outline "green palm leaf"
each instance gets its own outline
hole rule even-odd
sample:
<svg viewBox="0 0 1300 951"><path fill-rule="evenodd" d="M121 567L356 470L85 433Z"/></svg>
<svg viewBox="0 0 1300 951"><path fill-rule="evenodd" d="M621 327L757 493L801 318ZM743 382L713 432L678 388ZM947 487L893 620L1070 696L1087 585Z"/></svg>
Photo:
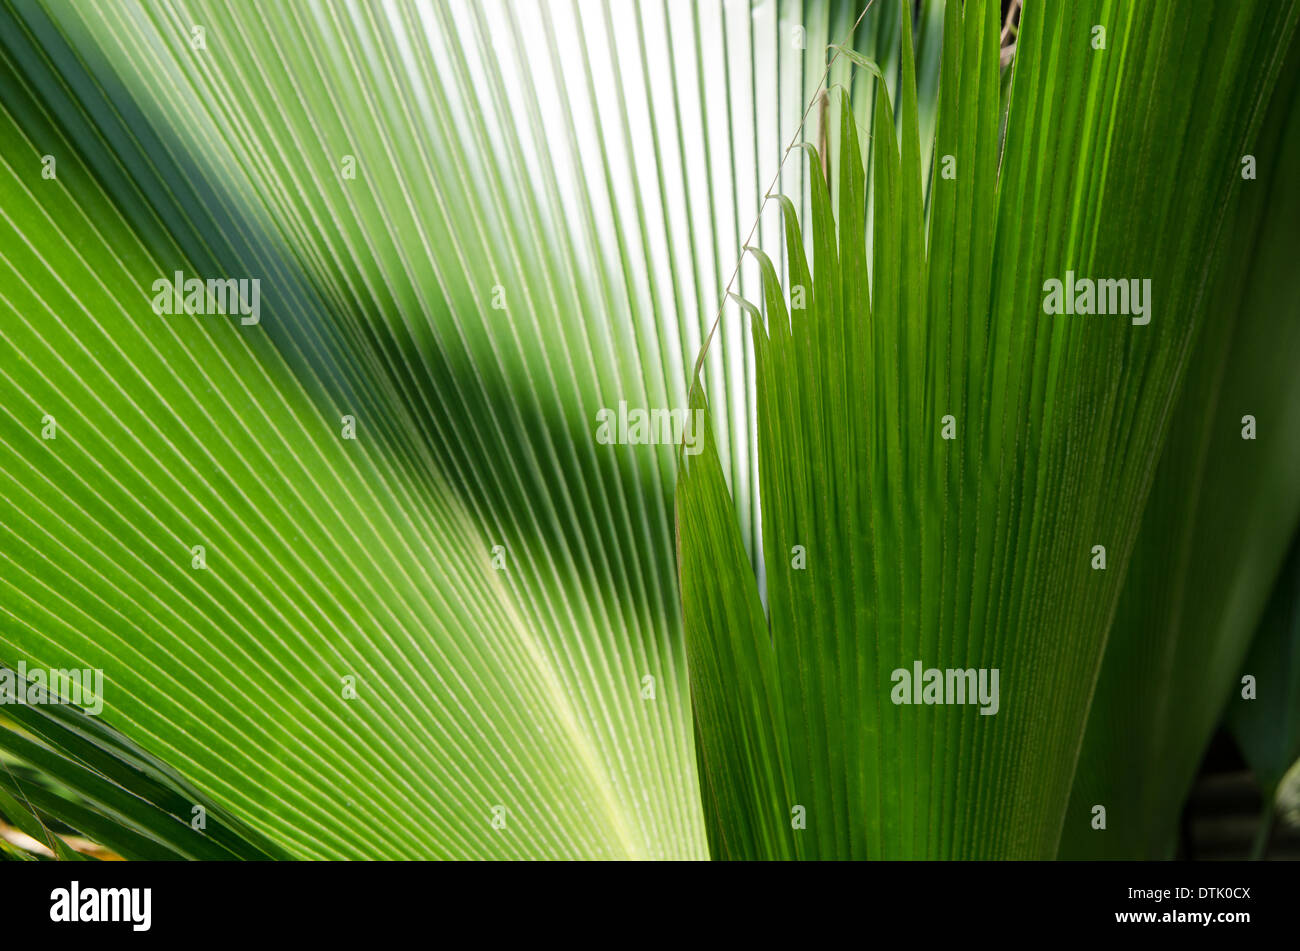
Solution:
<svg viewBox="0 0 1300 951"><path fill-rule="evenodd" d="M931 178L926 242L915 114L904 72L897 128L885 108L874 115L871 248L863 243L864 174L851 122L842 127L838 216L814 179L811 269L790 224L788 292L767 269L763 319L751 315L758 365L759 447L767 592L766 613L739 541L721 470L711 451L683 463L678 488L679 546L696 730L711 848L725 857L1049 857L1055 854L1099 665L1180 383L1205 322L1208 276L1249 266L1226 230L1240 197L1240 158L1253 142L1296 21L1293 4L1217 4L1211 17L1192 20L1171 3L1116 5L1101 2L1026 8L1018 36L1003 150L999 153L998 17L992 3L949 4L942 67L936 153L955 157L955 179ZM1150 279L1151 320L1044 314L1045 281L1077 276ZM919 662L926 668L1000 671L999 704L898 704L894 674ZM1176 68L1190 49L1211 59L1193 83ZM786 310L803 284L810 289L806 310ZM1184 134L1197 149L1166 148Z"/></svg>
<svg viewBox="0 0 1300 951"><path fill-rule="evenodd" d="M54 833L74 829L131 858L1045 856L1056 852L1079 754L1126 710L1107 674L1152 609L1135 593L1170 521L1200 514L1220 492L1262 497L1243 524L1195 533L1193 552L1224 545L1250 561L1233 579L1162 573L1204 617L1193 639L1237 660L1295 518L1289 456L1274 443L1263 465L1197 469L1194 381L1251 376L1261 347L1258 316L1286 283L1268 283L1221 326L1210 317L1250 272L1233 234L1283 220L1238 178L1240 155L1253 149L1269 182L1290 154L1269 105L1296 22L1293 2L1221 3L1195 23L1172 3L1029 5L1005 69L997 4L836 0L615 4L607 0L312 2L0 0L0 661L105 670L103 718L59 707L18 709L0 728L0 815L63 858L77 857ZM1044 316L1043 280L1076 274L1152 278L1153 323ZM928 666L1001 668L1000 711L889 704L890 671L920 658ZM675 454L672 444L603 445L597 413L622 406L709 411L704 454ZM259 319L155 313L155 280L183 276L260 280ZM1171 730L1169 697L1200 682L1181 659L1143 720L1190 762L1214 712ZM1251 393L1285 401L1287 336ZM1153 780L1151 762L1126 779L1176 802L1184 776ZM1089 569L1091 545L1107 546L1107 571Z"/></svg>
<svg viewBox="0 0 1300 951"><path fill-rule="evenodd" d="M1062 839L1061 855L1073 858L1163 858L1173 854L1181 808L1212 733L1233 694L1237 676L1300 513L1300 384L1293 370L1300 357L1300 316L1290 264L1300 249L1294 223L1300 215L1300 191L1285 172L1300 156L1300 44L1293 42L1264 126L1246 149L1258 163L1258 180L1237 179L1241 197L1238 215L1227 232L1237 249L1206 290L1206 320L1187 370L1108 641ZM1106 832L1093 829L1090 814L1098 803L1109 813Z"/></svg>
<svg viewBox="0 0 1300 951"><path fill-rule="evenodd" d="M104 720L184 779L195 801L227 810L291 855L306 857L704 856L671 535L672 446L599 446L592 417L603 406L677 406L748 221L823 71L826 44L842 41L858 12L852 3L645 5L629 18L607 3L286 3L255 11L244 3L125 2L101 5L7 0L0 6L0 208L3 446L0 450L0 656L9 664L100 667L107 673ZM732 484L741 498L751 493L752 365L745 334L725 330L709 361ZM259 278L263 288L259 323L152 313L153 281L181 270L186 276ZM95 768L12 741L104 820L123 816L94 796ZM855 34L858 49L897 48L897 11ZM147 803L157 791L126 775L110 777ZM167 801L169 821L188 821L186 803ZM206 569L193 569L193 546L205 546ZM56 177L42 178L44 155L55 157Z"/></svg>

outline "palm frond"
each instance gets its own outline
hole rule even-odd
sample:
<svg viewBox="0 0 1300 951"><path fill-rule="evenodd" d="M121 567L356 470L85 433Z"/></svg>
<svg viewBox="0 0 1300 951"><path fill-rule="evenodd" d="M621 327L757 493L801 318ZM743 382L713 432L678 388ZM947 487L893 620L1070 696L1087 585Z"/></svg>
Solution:
<svg viewBox="0 0 1300 951"><path fill-rule="evenodd" d="M953 157L954 178L932 181L926 239L915 108L904 71L897 126L885 107L874 114L871 249L863 242L865 189L852 122L842 126L838 216L814 175L810 265L786 205L790 276L784 288L767 268L762 319L751 318L758 367L759 453L768 603L764 614L710 444L694 461L682 457L678 489L679 546L697 739L711 847L725 857L1052 857L1057 847L1099 665L1180 386L1205 323L1209 276L1250 266L1227 229L1241 195L1240 158L1254 141L1296 21L1293 4L1218 4L1207 19L1187 19L1174 4L1027 6L1019 23L1004 148L1000 150L999 9L990 2L948 5L941 72L936 153ZM1146 314L1051 314L1048 281L1074 277L1149 281ZM913 695L916 667L939 671L949 704ZM1190 50L1205 50L1214 62L1189 85L1175 67ZM976 672L1001 688L971 704ZM1183 134L1202 144L1194 151L1165 148ZM792 308L799 286L808 288L807 309Z"/></svg>

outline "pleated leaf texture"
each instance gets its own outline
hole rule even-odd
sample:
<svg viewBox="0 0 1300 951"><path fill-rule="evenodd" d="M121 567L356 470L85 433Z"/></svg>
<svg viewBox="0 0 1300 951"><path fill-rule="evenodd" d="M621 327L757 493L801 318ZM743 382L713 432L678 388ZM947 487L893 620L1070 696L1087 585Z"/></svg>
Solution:
<svg viewBox="0 0 1300 951"><path fill-rule="evenodd" d="M1258 219L1242 203L1265 201L1242 171L1246 154L1285 177L1279 122L1261 133L1297 22L1294 3L1207 3L1195 14L1174 2L1024 4L1005 116L1000 114L999 12L995 3L974 0L946 6L935 154L926 168L905 37L896 122L882 92L871 126L859 131L846 110L830 182L814 174L809 243L792 204L783 201L785 279L762 251L763 295L740 307L754 337L764 586L758 584L711 439L709 395L698 385L691 404L705 414L703 452L679 455L678 547L700 780L711 852L722 858L1054 858L1066 828L1109 854L1162 852L1168 843L1146 826L1145 789L1170 789L1160 828L1176 817L1192 769L1129 753L1144 743L1203 750L1295 526L1294 433L1294 290L1284 306L1279 337L1258 334L1277 313L1264 294L1212 307L1214 290L1249 278ZM1273 428L1268 446L1242 440L1238 409L1217 410L1219 394L1182 389L1219 380L1238 321L1251 347L1280 345L1283 357L1237 364L1261 375L1249 385ZM1196 604L1233 609L1195 620L1199 679L1176 679L1194 664L1119 667L1115 687L1097 683L1110 643L1175 656L1184 627L1162 607L1188 590L1188 564L1195 565ZM1085 762L1105 765L1112 794L1068 807L1090 717L1125 736ZM1205 434L1192 471L1162 476L1162 509L1142 524L1165 449L1185 444L1169 433ZM1146 296L1103 314L1076 296L1084 281L1121 280ZM1127 599L1151 607L1160 623L1115 623L1128 573L1141 569ZM1170 533L1167 509L1209 523ZM1215 500L1250 516L1243 524L1214 518ZM1206 441L1227 453L1201 478ZM1245 566L1214 561L1242 549L1253 553ZM1195 712L1158 700L1173 695Z"/></svg>
<svg viewBox="0 0 1300 951"><path fill-rule="evenodd" d="M474 858L702 858L708 855L695 769L672 530L673 445L600 445L594 416L605 407L684 407L690 370L758 203L824 74L826 46L843 41L861 8L848 0L768 3L433 2L179 0L0 1L0 665L104 670L103 712L90 719L52 708L0 709L0 812L60 853L48 830L70 825L127 857ZM752 358L743 329L724 329L709 359L724 451L737 493L751 492ZM258 315L156 313L155 283L186 279L260 280ZM852 38L858 52L897 65L900 6L867 17ZM925 2L918 34L932 126L943 5ZM808 191L802 170L790 165L780 179L793 195ZM856 72L842 59L830 79L853 86Z"/></svg>
<svg viewBox="0 0 1300 951"><path fill-rule="evenodd" d="M985 0L643 0L289 0L255 7L240 0L0 0L0 667L103 670L102 712L57 705L0 707L0 815L61 859L82 857L54 833L77 832L127 858L617 858L1046 856L1071 853L1076 820L1088 854L1162 854L1195 762L1221 712L1300 511L1294 450L1295 287L1286 268L1294 159L1294 2L1213 3L1191 18L1174 2L1029 3L1009 62L996 3ZM1151 279L1151 321L1042 313L1043 281L1077 277ZM922 667L999 669L999 706L893 705L891 672ZM606 444L597 420L626 409L707 409L707 443ZM155 287L181 278L260 282L257 307L197 315ZM1253 455L1239 455L1238 400L1266 406ZM1112 807L1104 837L1089 824L1098 798ZM1258 157L1258 181L1239 175L1246 152Z"/></svg>

